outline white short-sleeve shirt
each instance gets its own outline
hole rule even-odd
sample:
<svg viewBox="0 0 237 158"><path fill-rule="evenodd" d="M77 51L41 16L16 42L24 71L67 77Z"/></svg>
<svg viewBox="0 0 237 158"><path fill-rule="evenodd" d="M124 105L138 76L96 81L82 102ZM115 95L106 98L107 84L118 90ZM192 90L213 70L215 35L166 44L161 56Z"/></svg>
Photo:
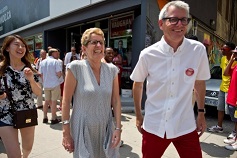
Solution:
<svg viewBox="0 0 237 158"><path fill-rule="evenodd" d="M61 84L60 77L59 79L56 73L58 72L62 72L62 66L58 60L53 58L52 56L49 56L40 63L40 67L39 70L40 74L43 74L43 87L46 88L53 88Z"/></svg>
<svg viewBox="0 0 237 158"><path fill-rule="evenodd" d="M67 52L69 53L66 53L64 61L64 65L66 66L69 62L70 64L71 55L72 57L72 52ZM79 61L80 58L80 55L79 54L75 54L75 55Z"/></svg>
<svg viewBox="0 0 237 158"><path fill-rule="evenodd" d="M134 82L143 82L147 79L146 91L147 97L145 104L145 113L143 125L144 130L163 138L166 132L166 138L175 138L193 131L196 129L196 125L195 120L192 103L192 96L195 80L206 80L210 78L210 71L205 46L197 41L184 38L182 43L175 53L174 52L172 47L170 47L163 38L160 41L145 49L141 53L139 59L130 77Z"/></svg>

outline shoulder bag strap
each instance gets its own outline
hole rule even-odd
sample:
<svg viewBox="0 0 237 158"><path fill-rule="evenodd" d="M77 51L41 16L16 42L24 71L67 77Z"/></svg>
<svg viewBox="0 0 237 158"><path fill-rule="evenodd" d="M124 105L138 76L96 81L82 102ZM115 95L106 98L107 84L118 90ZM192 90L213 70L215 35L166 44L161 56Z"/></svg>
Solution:
<svg viewBox="0 0 237 158"><path fill-rule="evenodd" d="M6 76L4 75L2 76L4 83L5 89L8 99L10 102L10 111L11 109L14 113L15 108L14 110L14 102L12 96L12 94L8 87L7 82Z"/></svg>

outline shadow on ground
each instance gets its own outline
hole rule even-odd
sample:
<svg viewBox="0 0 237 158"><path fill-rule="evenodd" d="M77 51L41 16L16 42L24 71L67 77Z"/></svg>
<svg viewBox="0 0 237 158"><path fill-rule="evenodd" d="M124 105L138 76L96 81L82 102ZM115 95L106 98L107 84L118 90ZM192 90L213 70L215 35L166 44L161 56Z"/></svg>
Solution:
<svg viewBox="0 0 237 158"><path fill-rule="evenodd" d="M219 146L219 145L213 143L209 143L201 142L201 147L203 152L204 151L208 155L212 157L226 158L231 156L234 152L235 151L226 150L223 146Z"/></svg>
<svg viewBox="0 0 237 158"><path fill-rule="evenodd" d="M127 157L132 158L139 158L139 155L135 153L132 152L132 147L126 144L125 144L121 147L120 148L120 157L123 158L129 158Z"/></svg>

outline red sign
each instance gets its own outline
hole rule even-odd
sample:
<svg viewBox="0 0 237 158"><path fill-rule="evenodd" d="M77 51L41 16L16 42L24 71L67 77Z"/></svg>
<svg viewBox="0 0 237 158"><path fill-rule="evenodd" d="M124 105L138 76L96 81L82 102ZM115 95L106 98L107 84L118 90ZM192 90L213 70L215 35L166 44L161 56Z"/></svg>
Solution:
<svg viewBox="0 0 237 158"><path fill-rule="evenodd" d="M110 25L110 37L113 38L128 36L132 34L132 27L133 19L133 15L129 15L121 17L120 17L112 19L111 18Z"/></svg>

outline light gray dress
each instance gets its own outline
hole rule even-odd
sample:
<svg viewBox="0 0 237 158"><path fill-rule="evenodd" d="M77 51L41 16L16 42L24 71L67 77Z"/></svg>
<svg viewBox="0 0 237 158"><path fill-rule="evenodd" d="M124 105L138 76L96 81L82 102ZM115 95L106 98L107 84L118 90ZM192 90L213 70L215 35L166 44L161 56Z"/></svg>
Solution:
<svg viewBox="0 0 237 158"><path fill-rule="evenodd" d="M88 61L86 60L77 60L72 62L71 61L69 68L72 72L77 81L75 92L73 98L73 109L71 119L71 132L74 142L74 149L73 158L119 158L119 147L113 149L109 146L111 146L111 140L114 129L114 126L112 121L111 102L112 91L113 81L118 72L117 67L112 64L101 63L100 78L100 86L96 79Z"/></svg>

